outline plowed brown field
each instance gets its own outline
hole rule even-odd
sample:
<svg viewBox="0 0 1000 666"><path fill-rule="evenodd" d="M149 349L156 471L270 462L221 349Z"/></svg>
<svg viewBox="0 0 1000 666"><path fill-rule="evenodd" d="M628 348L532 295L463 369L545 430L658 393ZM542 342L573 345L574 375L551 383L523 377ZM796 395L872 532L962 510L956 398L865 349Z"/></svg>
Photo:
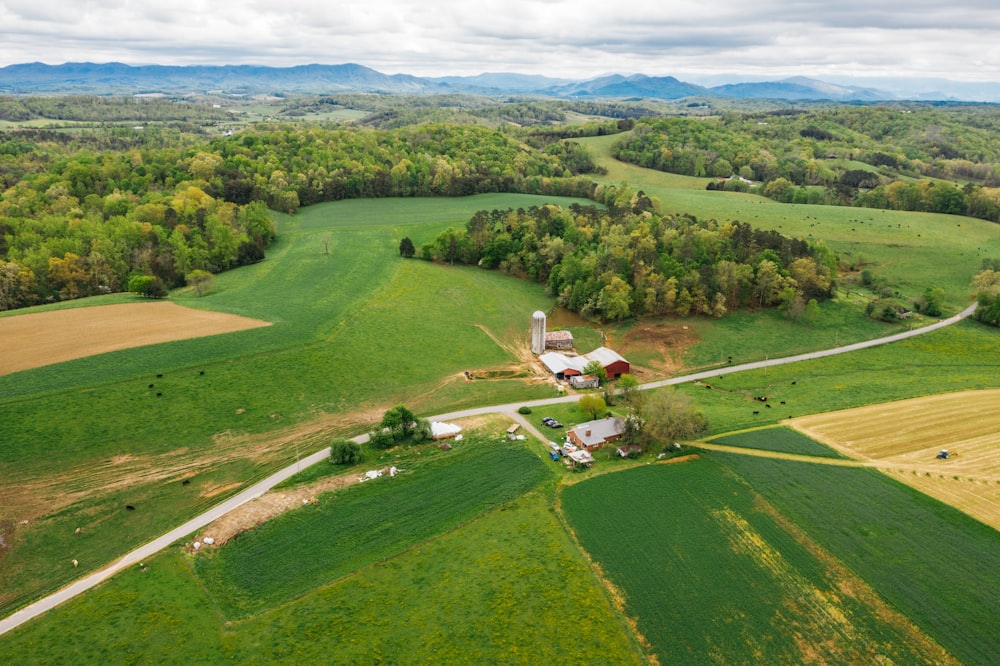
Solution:
<svg viewBox="0 0 1000 666"><path fill-rule="evenodd" d="M793 419L788 424L816 440L822 442L855 459L872 462L891 476L961 510L996 529L1000 528L1000 390L984 390L937 395ZM949 458L939 460L936 456L943 448L949 451Z"/></svg>
<svg viewBox="0 0 1000 666"><path fill-rule="evenodd" d="M22 315L0 319L0 375L107 352L158 343L214 335L271 325L267 322L234 315L191 309L166 301L98 306Z"/></svg>

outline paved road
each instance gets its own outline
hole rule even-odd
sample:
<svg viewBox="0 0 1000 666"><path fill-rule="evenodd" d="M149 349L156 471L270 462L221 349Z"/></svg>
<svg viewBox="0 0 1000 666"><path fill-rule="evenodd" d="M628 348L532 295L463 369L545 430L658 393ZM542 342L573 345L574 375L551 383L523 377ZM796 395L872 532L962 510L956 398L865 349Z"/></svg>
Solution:
<svg viewBox="0 0 1000 666"><path fill-rule="evenodd" d="M303 468L329 457L329 449L323 449L274 474L200 515L154 540L134 550L107 566L31 604L0 620L0 635L61 604L104 581L125 568L139 563L175 542L197 531L234 509L266 492ZM976 307L975 303L957 315L928 326L885 337L826 350L757 362L725 367L640 385L640 389L646 390L711 378L738 372L821 358L887 344L930 332L954 324L971 315ZM516 411L521 406L536 407L578 401L578 395L569 395L561 397L462 410L429 417L433 420L444 421L499 412L510 416L543 441L549 440ZM368 439L367 435L361 435L353 439L361 444Z"/></svg>

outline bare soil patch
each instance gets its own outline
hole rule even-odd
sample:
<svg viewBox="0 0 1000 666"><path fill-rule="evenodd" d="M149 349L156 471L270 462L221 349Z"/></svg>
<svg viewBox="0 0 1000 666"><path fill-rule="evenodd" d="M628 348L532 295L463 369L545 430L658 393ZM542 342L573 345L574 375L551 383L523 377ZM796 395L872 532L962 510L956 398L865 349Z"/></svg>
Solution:
<svg viewBox="0 0 1000 666"><path fill-rule="evenodd" d="M996 529L1000 529L1000 412L995 408L1000 402L1000 390L983 390L937 395L793 419L787 424L853 458L872 463L886 473L927 494L951 505ZM948 459L937 459L937 453L946 448L950 455Z"/></svg>
<svg viewBox="0 0 1000 666"><path fill-rule="evenodd" d="M626 333L620 339L618 351L627 358L633 352L656 355L659 359L647 363L656 374L671 374L684 369L683 355L685 351L701 340L695 331L685 325L663 324L649 324L637 326Z"/></svg>
<svg viewBox="0 0 1000 666"><path fill-rule="evenodd" d="M268 322L229 314L196 310L165 301L97 306L14 316L0 319L0 375L103 353L152 344L207 336L269 326Z"/></svg>

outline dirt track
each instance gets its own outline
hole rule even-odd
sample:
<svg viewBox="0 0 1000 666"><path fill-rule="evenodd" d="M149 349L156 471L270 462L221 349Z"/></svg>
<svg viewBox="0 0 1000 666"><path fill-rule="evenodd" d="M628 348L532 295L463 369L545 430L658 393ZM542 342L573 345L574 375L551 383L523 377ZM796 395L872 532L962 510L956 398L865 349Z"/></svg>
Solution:
<svg viewBox="0 0 1000 666"><path fill-rule="evenodd" d="M13 316L0 319L0 375L103 353L152 344L207 336L267 326L267 322L234 315L192 309L165 301L97 306Z"/></svg>

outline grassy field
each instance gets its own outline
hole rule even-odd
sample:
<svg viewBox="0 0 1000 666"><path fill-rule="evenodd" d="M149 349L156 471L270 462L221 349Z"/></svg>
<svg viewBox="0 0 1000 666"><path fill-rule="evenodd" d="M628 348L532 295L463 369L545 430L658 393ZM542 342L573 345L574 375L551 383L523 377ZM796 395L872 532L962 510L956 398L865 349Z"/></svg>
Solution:
<svg viewBox="0 0 1000 666"><path fill-rule="evenodd" d="M266 328L114 352L0 377L0 477L0 523L8 544L0 574L0 611L6 611L107 561L293 459L297 451L317 450L336 432L355 434L380 417L380 410L404 401L419 411L548 396L551 390L515 380L460 382L464 369L507 367L520 361L511 351L527 334L530 313L551 303L540 286L495 273L399 259L398 241L407 234L419 245L447 226L461 224L480 208L536 205L544 199L522 196L490 195L461 199L350 201L314 207L280 220L280 239L263 263L218 275L212 292L200 299L182 292L173 299L186 306L242 315L273 323ZM91 304L122 302L130 297L90 299ZM297 437L302 422L316 424ZM162 396L150 395L150 382ZM126 514L126 503L138 508Z"/></svg>
<svg viewBox="0 0 1000 666"><path fill-rule="evenodd" d="M814 440L792 429L783 427L774 427L746 431L712 439L712 443L745 448L830 458L845 458L839 452Z"/></svg>
<svg viewBox="0 0 1000 666"><path fill-rule="evenodd" d="M610 146L621 137L605 136L576 140L590 148L598 163L608 169L604 181L617 184L623 181L661 199L666 212L692 213L701 218L723 221L738 220L757 227L775 229L787 235L825 243L850 263L865 266L877 276L882 276L906 297L919 297L929 285L944 288L951 312L956 312L968 304L971 278L980 270L981 259L1000 257L1000 237L993 223L965 217L859 208L778 203L755 195L709 191L704 189L710 179L666 174L619 162L610 157Z"/></svg>
<svg viewBox="0 0 1000 666"><path fill-rule="evenodd" d="M408 663L644 663L642 650L553 511L551 491L529 489L550 476L542 462L522 445L475 443L474 438L444 455L430 448L431 461L409 455L405 475L369 482L295 511L223 547L212 556L182 554L178 547L118 576L91 593L0 639L4 652L22 664L118 661L189 663L195 654L199 663L354 663L376 661ZM233 611L234 591L245 589L252 577L251 617L229 622L220 610ZM278 579L284 575L292 584L284 588Z"/></svg>
<svg viewBox="0 0 1000 666"><path fill-rule="evenodd" d="M712 454L721 458L785 517L801 528L806 535L852 570L885 599L964 664L992 664L1000 650L1000 635L996 630L996 620L1000 615L1000 600L994 592L1000 587L1000 532L873 470L831 467L737 455Z"/></svg>
<svg viewBox="0 0 1000 666"><path fill-rule="evenodd" d="M760 504L753 490L712 460L702 459L682 464L643 466L617 474L603 475L569 487L562 494L562 506L581 543L625 599L625 612L631 617L661 663L710 664L747 663L807 663L846 664L886 662L915 664L949 663L932 641L885 605L850 571L834 562L812 542L803 542L796 528Z"/></svg>
<svg viewBox="0 0 1000 666"><path fill-rule="evenodd" d="M792 426L854 458L879 462L882 470L906 484L961 510L990 526L1000 530L1000 416L995 409L1000 391L993 390L942 394L804 417L791 422ZM936 458L941 449L948 449L950 456L946 459Z"/></svg>
<svg viewBox="0 0 1000 666"><path fill-rule="evenodd" d="M453 530L457 526L530 490L548 476L548 469L539 457L522 445L498 444L470 436L455 444L452 454L427 465L407 464L397 477L374 480L318 499L318 503L278 517L228 543L216 552L199 555L194 561L199 578L228 617L235 618L256 614L301 596L324 583L400 553L436 535Z"/></svg>
<svg viewBox="0 0 1000 666"><path fill-rule="evenodd" d="M995 330L970 321L908 340L857 352L816 360L733 374L710 380L713 390L690 384L679 386L708 417L711 432L716 434L776 423L789 418L939 393L1000 387L1000 334ZM754 400L754 396L766 396L773 407L769 409Z"/></svg>

